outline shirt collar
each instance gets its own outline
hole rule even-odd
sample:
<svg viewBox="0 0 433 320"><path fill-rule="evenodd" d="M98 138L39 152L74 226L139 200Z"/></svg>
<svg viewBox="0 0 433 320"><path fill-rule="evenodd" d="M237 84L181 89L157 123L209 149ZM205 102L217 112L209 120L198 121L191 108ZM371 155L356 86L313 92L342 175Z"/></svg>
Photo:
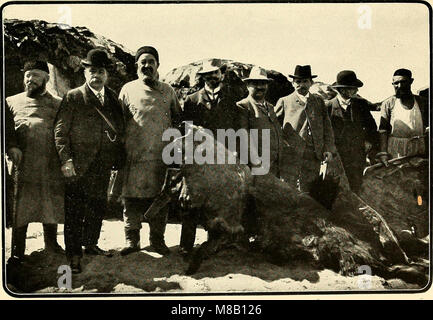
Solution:
<svg viewBox="0 0 433 320"><path fill-rule="evenodd" d="M104 99L105 95L105 87L104 87L99 91L98 91L94 89L89 85L87 84L90 89L95 95L97 97L99 92L100 94L101 92L101 94Z"/></svg>
<svg viewBox="0 0 433 320"><path fill-rule="evenodd" d="M221 84L216 88L213 90L205 83L205 90L209 93L213 95L215 95L219 93L221 89Z"/></svg>
<svg viewBox="0 0 433 320"><path fill-rule="evenodd" d="M345 110L347 110L347 109L351 102L351 99L345 100L339 93L337 96L337 99L341 107Z"/></svg>
<svg viewBox="0 0 433 320"><path fill-rule="evenodd" d="M301 95L296 92L297 96L298 96L299 100L305 104L306 104L306 102L310 95L310 92L308 92L305 96Z"/></svg>

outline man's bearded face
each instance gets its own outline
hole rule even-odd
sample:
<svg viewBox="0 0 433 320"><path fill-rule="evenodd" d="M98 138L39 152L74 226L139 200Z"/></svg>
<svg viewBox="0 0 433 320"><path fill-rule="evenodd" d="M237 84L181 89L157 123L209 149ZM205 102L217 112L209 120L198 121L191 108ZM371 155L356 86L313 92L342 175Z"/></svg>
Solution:
<svg viewBox="0 0 433 320"><path fill-rule="evenodd" d="M36 69L32 69L34 70L29 70L25 72L24 77L24 88L26 93L28 97L36 97L36 96L41 94L45 91L47 82L48 82L49 78L48 74L44 71Z"/></svg>
<svg viewBox="0 0 433 320"><path fill-rule="evenodd" d="M265 98L266 93L268 89L268 81L255 80L253 81L249 81L247 84L247 88L249 92L250 95L256 100L261 100Z"/></svg>
<svg viewBox="0 0 433 320"><path fill-rule="evenodd" d="M103 88L106 83L108 79L108 74L105 68L101 67L99 67L89 66L84 69L84 74L86 81L90 87L91 86L94 89L98 91L99 91Z"/></svg>
<svg viewBox="0 0 433 320"><path fill-rule="evenodd" d="M141 78L143 82L147 84L152 84L156 79L157 81L157 70L159 66L159 64L156 59L153 55L148 53L144 53L139 57L136 64L137 68L137 73L140 80Z"/></svg>

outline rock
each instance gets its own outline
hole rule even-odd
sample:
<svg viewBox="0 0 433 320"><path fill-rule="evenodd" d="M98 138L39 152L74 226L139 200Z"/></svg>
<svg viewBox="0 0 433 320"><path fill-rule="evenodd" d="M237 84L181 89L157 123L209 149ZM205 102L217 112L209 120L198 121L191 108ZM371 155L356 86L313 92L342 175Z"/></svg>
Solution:
<svg viewBox="0 0 433 320"><path fill-rule="evenodd" d="M191 94L197 91L205 85L201 77L196 74L201 68L202 64L206 61L215 59L204 59L206 60L197 61L187 65L174 69L166 74L163 80L173 86L178 95L181 100L185 98L187 94ZM248 77L251 69L254 65L229 60L221 59L221 61L224 65L225 75L224 84L232 88L236 93L240 100L246 97L248 94L246 87L242 80ZM266 70L269 78L275 80L270 83L266 99L271 103L275 105L278 99L291 93L294 91L293 87L286 77L282 74L273 70Z"/></svg>
<svg viewBox="0 0 433 320"><path fill-rule="evenodd" d="M30 59L40 59L48 62L50 71L50 81L48 85L48 90L61 97L70 89L83 84L84 78L80 61L87 56L89 50L96 47L104 47L110 56L113 66L109 71L110 75L108 85L118 92L124 83L135 78L134 55L121 45L103 37L95 34L85 27L71 27L39 20L24 21L13 19L5 19L4 27L5 67L5 92L7 97L22 91L23 75L21 70L25 62Z"/></svg>

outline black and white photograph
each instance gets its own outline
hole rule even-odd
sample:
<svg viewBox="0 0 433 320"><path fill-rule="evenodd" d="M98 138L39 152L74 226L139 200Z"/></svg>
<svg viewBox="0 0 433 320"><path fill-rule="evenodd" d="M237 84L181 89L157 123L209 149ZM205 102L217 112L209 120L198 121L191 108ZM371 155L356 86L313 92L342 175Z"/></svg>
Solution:
<svg viewBox="0 0 433 320"><path fill-rule="evenodd" d="M2 155L2 295L10 299L63 297L182 297L279 296L326 294L357 295L404 293L413 299L418 294L428 294L431 283L430 151L431 7L428 2L227 2L183 1L2 2L2 95L1 101ZM184 315L181 305L173 312ZM253 305L252 313L262 312Z"/></svg>

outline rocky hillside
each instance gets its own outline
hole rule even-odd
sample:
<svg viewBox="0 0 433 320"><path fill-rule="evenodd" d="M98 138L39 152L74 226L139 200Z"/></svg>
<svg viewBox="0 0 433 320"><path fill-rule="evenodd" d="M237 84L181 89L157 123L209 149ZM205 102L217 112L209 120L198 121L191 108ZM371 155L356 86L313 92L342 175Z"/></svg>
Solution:
<svg viewBox="0 0 433 320"><path fill-rule="evenodd" d="M72 27L38 20L26 21L11 19L5 19L4 26L5 66L6 70L5 74L6 96L12 95L22 91L23 75L21 69L26 61L32 59L39 59L47 61L49 65L51 78L48 87L50 91L60 96L71 88L81 85L84 81L80 60L86 57L88 50L97 47L104 47L110 54L110 58L113 64L113 69L109 70L110 74L109 86L118 91L124 83L135 77L134 58L131 52L121 45L103 37L95 34L85 27Z"/></svg>
<svg viewBox="0 0 433 320"><path fill-rule="evenodd" d="M179 98L183 99L188 94L190 94L202 88L204 84L202 78L197 73L201 68L204 62L216 59L206 59L194 62L187 65L176 68L166 74L163 80L173 86L178 94ZM254 65L235 61L232 60L220 59L225 68L225 77L224 82L234 90L241 99L247 96L248 93L245 85L242 80L248 77L251 69ZM267 97L267 100L273 104L275 104L280 97L290 94L294 91L293 87L286 77L282 74L273 70L266 70L269 78L273 79L269 86Z"/></svg>

